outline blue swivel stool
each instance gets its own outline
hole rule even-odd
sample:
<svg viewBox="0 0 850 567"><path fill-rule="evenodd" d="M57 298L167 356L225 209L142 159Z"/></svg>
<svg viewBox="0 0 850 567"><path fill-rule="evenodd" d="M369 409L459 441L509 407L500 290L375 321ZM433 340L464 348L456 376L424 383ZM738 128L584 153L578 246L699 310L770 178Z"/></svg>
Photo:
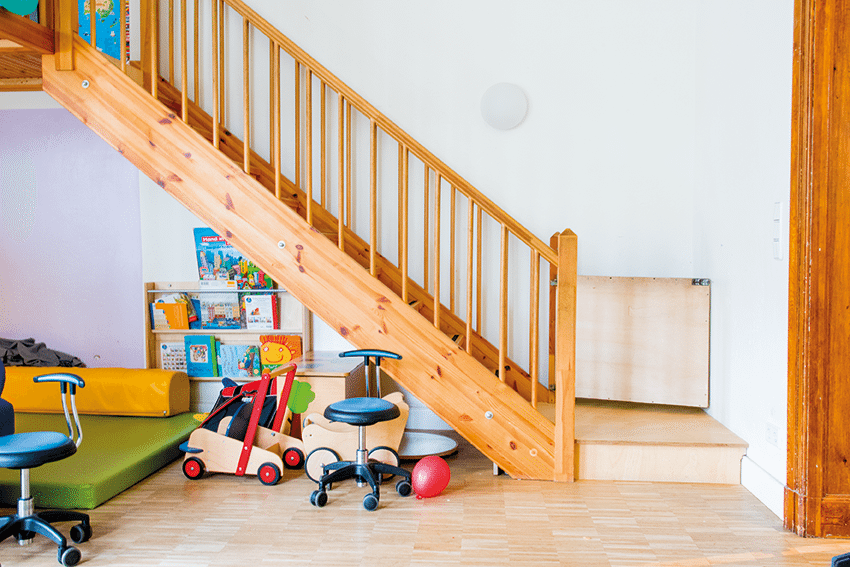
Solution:
<svg viewBox="0 0 850 567"><path fill-rule="evenodd" d="M850 553L846 553L841 555L833 557L831 564L832 567L850 567Z"/></svg>
<svg viewBox="0 0 850 567"><path fill-rule="evenodd" d="M323 507L327 502L327 489L335 482L355 478L360 486L368 483L372 491L366 494L363 500L363 505L366 510L373 511L378 507L380 496L380 486L384 475L397 475L401 477L395 487L398 494L405 497L412 493L411 474L400 467L375 461L369 461L365 427L397 418L401 415L398 406L380 397L380 363L383 358L402 359L400 355L388 351L378 350L355 350L340 353L340 357L350 357L363 356L366 369L366 397L351 398L330 404L324 411L324 417L333 422L339 422L357 426L359 441L355 461L341 461L325 465L317 489L311 494L310 502L317 507ZM371 397L371 371L370 358L374 358L374 369L377 397Z"/></svg>
<svg viewBox="0 0 850 567"><path fill-rule="evenodd" d="M34 377L34 382L59 382L62 398L62 403L69 434L49 431L14 433L14 410L8 401L0 399L0 467L20 470L21 486L21 496L18 501L16 514L0 518L0 542L13 535L22 546L31 543L35 534L40 534L54 541L58 546L57 560L64 566L76 565L81 560L81 554L75 547L67 545L67 539L50 523L69 521L81 522L70 529L71 540L76 543L83 543L91 537L92 531L88 515L79 512L62 510L35 511L33 498L30 493L29 470L47 463L64 459L74 454L82 440L82 433L75 403L76 388L85 386L83 380L76 375L60 373ZM5 368L0 363L0 394L5 381ZM68 410L69 397L76 427L76 436Z"/></svg>

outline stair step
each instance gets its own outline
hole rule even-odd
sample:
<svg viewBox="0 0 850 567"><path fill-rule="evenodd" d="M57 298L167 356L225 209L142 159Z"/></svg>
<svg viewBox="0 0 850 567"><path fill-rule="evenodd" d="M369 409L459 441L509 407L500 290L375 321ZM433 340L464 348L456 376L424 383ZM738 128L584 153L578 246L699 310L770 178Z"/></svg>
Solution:
<svg viewBox="0 0 850 567"><path fill-rule="evenodd" d="M700 408L580 399L576 401L576 479L581 480L606 480L740 484L741 460L746 453L747 443L730 431ZM554 404L538 404L538 409L550 419L554 420Z"/></svg>

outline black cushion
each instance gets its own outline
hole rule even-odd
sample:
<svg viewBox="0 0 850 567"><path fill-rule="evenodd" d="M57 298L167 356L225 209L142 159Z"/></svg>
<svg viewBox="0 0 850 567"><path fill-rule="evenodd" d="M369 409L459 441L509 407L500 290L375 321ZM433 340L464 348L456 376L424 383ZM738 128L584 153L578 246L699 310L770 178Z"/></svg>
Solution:
<svg viewBox="0 0 850 567"><path fill-rule="evenodd" d="M26 432L0 437L0 467L12 469L33 468L49 462L60 460L72 455L76 452L77 448L74 442L67 436L61 433L48 431L49 432Z"/></svg>
<svg viewBox="0 0 850 567"><path fill-rule="evenodd" d="M360 397L346 399L329 405L324 412L324 416L331 421L345 423L353 425L369 425L394 419L401 415L399 408L394 404L386 400L377 398Z"/></svg>

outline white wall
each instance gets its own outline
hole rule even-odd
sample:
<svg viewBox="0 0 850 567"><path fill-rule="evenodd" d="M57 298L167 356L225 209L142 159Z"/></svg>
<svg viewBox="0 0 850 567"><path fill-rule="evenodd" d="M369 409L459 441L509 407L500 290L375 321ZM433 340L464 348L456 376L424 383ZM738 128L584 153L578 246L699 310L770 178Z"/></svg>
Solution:
<svg viewBox="0 0 850 567"><path fill-rule="evenodd" d="M793 35L793 0L764 0L743 2L726 0L700 5L697 33L697 140L694 259L697 272L712 278L711 384L709 413L750 443L742 468L743 483L781 517L786 470L788 231L792 39ZM782 203L781 259L774 259L774 203Z"/></svg>

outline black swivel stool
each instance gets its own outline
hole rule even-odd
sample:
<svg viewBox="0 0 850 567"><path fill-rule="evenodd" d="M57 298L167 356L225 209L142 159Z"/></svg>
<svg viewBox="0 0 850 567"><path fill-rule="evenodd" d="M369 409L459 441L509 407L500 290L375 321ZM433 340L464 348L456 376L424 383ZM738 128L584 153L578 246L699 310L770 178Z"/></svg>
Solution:
<svg viewBox="0 0 850 567"><path fill-rule="evenodd" d="M366 385L367 397L350 398L330 404L324 411L324 417L331 421L350 424L358 427L359 441L355 461L342 461L329 464L324 466L318 489L311 494L310 502L317 507L323 507L327 502L327 489L332 483L356 477L359 486L368 483L373 491L363 498L363 505L366 510L373 511L378 507L380 496L380 485L384 475L397 475L403 478L395 485L398 494L406 497L412 493L411 474L400 467L375 461L369 462L365 427L397 418L401 415L399 408L394 404L380 397L380 363L382 358L402 359L400 355L388 351L378 350L355 350L340 353L339 357L348 357L363 356L366 368ZM371 397L371 372L370 357L374 358L375 377L377 397Z"/></svg>
<svg viewBox="0 0 850 567"><path fill-rule="evenodd" d="M76 565L82 559L79 550L67 544L66 538L51 524L55 522L75 521L80 523L70 529L71 539L76 543L82 543L88 540L92 534L89 516L83 513L67 510L51 510L35 511L33 498L30 492L30 469L73 456L82 440L82 432L75 402L76 387L84 387L83 379L73 374L56 373L34 377L34 382L59 382L62 396L62 403L69 435L53 431L45 431L14 433L14 427L0 427L0 432L9 433L0 437L0 467L20 470L21 494L17 507L17 513L0 518L0 541L13 536L23 545L30 544L35 534L41 534L58 544L57 560L64 566ZM5 424L14 419L12 406L5 402L0 407L0 423ZM76 432L75 438L65 396L70 398ZM5 380L5 368L0 363L0 393Z"/></svg>

